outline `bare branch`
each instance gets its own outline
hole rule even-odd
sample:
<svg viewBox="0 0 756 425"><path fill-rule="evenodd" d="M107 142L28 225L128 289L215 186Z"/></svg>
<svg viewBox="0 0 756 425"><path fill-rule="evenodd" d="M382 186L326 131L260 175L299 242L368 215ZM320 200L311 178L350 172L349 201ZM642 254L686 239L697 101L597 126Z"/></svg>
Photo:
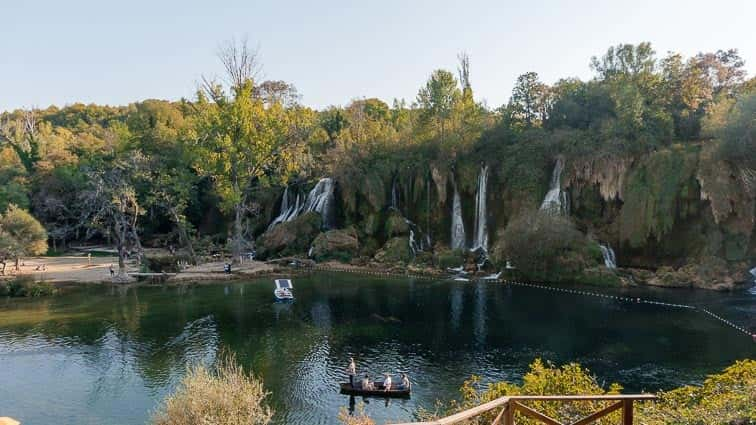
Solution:
<svg viewBox="0 0 756 425"><path fill-rule="evenodd" d="M246 37L239 41L232 39L219 47L218 52L218 56L222 63L226 71L229 82L233 88L238 88L244 85L248 81L256 79L260 74L262 66L260 62L257 48L253 49L249 48L247 39Z"/></svg>

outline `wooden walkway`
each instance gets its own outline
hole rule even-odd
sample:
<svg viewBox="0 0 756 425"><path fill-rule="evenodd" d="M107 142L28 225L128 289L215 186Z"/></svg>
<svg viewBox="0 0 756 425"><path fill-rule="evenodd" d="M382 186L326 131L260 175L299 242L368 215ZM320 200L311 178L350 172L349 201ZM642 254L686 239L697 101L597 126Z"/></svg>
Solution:
<svg viewBox="0 0 756 425"><path fill-rule="evenodd" d="M569 425L587 425L618 410L622 412L622 425L629 425L633 424L633 401L647 401L656 399L656 395L646 394L637 395L597 395L575 396L505 396L465 411L435 421L407 423L394 425L448 425L459 424L487 413L501 409L490 425L515 425L515 412L548 425L568 425L548 416L527 405L528 401L535 401L572 402L581 401L598 402L602 401L613 402L607 406L575 422L571 422Z"/></svg>

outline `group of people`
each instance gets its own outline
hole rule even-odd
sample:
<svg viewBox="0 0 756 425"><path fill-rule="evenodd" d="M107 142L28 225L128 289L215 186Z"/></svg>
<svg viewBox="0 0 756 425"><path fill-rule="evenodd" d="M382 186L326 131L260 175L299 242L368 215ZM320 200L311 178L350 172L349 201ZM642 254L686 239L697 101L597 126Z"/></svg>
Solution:
<svg viewBox="0 0 756 425"><path fill-rule="evenodd" d="M350 384L353 388L355 387L356 365L354 358L350 357L350 361L347 369L347 373L349 376ZM369 375L365 374L364 378L360 381L360 388L368 391L376 389L374 382L370 380ZM386 372L383 384L383 391L389 391L397 388L393 388L392 376ZM411 383L406 373L401 373L401 388L409 390L411 387Z"/></svg>

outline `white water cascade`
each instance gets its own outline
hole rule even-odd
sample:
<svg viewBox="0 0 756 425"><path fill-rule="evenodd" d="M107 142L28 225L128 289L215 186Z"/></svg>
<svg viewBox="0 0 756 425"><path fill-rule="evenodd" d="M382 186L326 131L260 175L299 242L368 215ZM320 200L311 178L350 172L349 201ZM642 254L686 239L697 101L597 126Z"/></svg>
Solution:
<svg viewBox="0 0 756 425"><path fill-rule="evenodd" d="M610 269L617 269L616 260L616 256L614 250L610 246L601 244L598 246L600 246L604 260L605 266Z"/></svg>
<svg viewBox="0 0 756 425"><path fill-rule="evenodd" d="M293 203L291 201L291 195L287 186L282 197L280 212L278 216L268 226L269 231L278 224L291 221L298 217L302 212L316 212L322 215L323 222L323 226L328 229L333 228L332 207L334 196L334 184L332 178L322 178L309 193L303 203L302 200L302 195L298 193Z"/></svg>
<svg viewBox="0 0 756 425"><path fill-rule="evenodd" d="M555 165L553 172L549 190L541 205L540 210L556 215L568 213L568 208L566 192L562 191L561 186L561 175L564 168L564 161L562 157L559 157Z"/></svg>
<svg viewBox="0 0 756 425"><path fill-rule="evenodd" d="M464 249L466 244L466 238L463 219L462 218L462 212L461 199L455 182L453 184L454 188L451 233L451 249Z"/></svg>
<svg viewBox="0 0 756 425"><path fill-rule="evenodd" d="M333 228L333 217L332 210L334 198L334 181L330 178L322 178L309 193L303 208L305 212L316 212L322 215L323 227L328 229Z"/></svg>
<svg viewBox="0 0 756 425"><path fill-rule="evenodd" d="M473 245L472 250L482 249L485 252L487 252L488 246L488 234L486 214L486 197L488 174L488 166L483 164L478 179L478 185L476 197L476 208L475 223Z"/></svg>
<svg viewBox="0 0 756 425"><path fill-rule="evenodd" d="M290 221L297 217L301 211L301 196L298 192L293 205L290 201L289 186L287 186L282 197L280 212L278 216L272 221L268 227L269 230L281 223Z"/></svg>

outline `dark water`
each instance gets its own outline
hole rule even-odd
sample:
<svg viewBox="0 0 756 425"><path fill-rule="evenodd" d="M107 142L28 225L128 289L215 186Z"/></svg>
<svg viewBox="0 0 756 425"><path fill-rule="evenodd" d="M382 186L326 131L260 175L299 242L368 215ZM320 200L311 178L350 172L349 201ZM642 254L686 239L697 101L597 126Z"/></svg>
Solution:
<svg viewBox="0 0 756 425"><path fill-rule="evenodd" d="M695 311L615 301L498 284L375 279L348 275L320 274L295 278L296 303L274 304L271 279L226 285L222 284L191 287L85 288L44 300L0 300L0 415L11 415L26 425L51 424L144 424L157 403L180 379L188 362L211 362L223 346L232 349L243 363L262 376L271 392L278 424L335 424L338 409L349 406L349 397L338 395L337 386L350 355L357 359L358 369L378 373L408 371L415 384L411 401L369 400L366 411L380 421L411 419L418 406L432 408L435 400L455 397L464 379L475 373L487 380L518 380L536 356L560 363L574 360L590 368L601 381L622 383L627 391L656 390L696 382L739 359L756 357L756 345L747 336ZM752 330L756 329L756 296L745 291L734 294L638 289L621 291L636 296L704 306Z"/></svg>

